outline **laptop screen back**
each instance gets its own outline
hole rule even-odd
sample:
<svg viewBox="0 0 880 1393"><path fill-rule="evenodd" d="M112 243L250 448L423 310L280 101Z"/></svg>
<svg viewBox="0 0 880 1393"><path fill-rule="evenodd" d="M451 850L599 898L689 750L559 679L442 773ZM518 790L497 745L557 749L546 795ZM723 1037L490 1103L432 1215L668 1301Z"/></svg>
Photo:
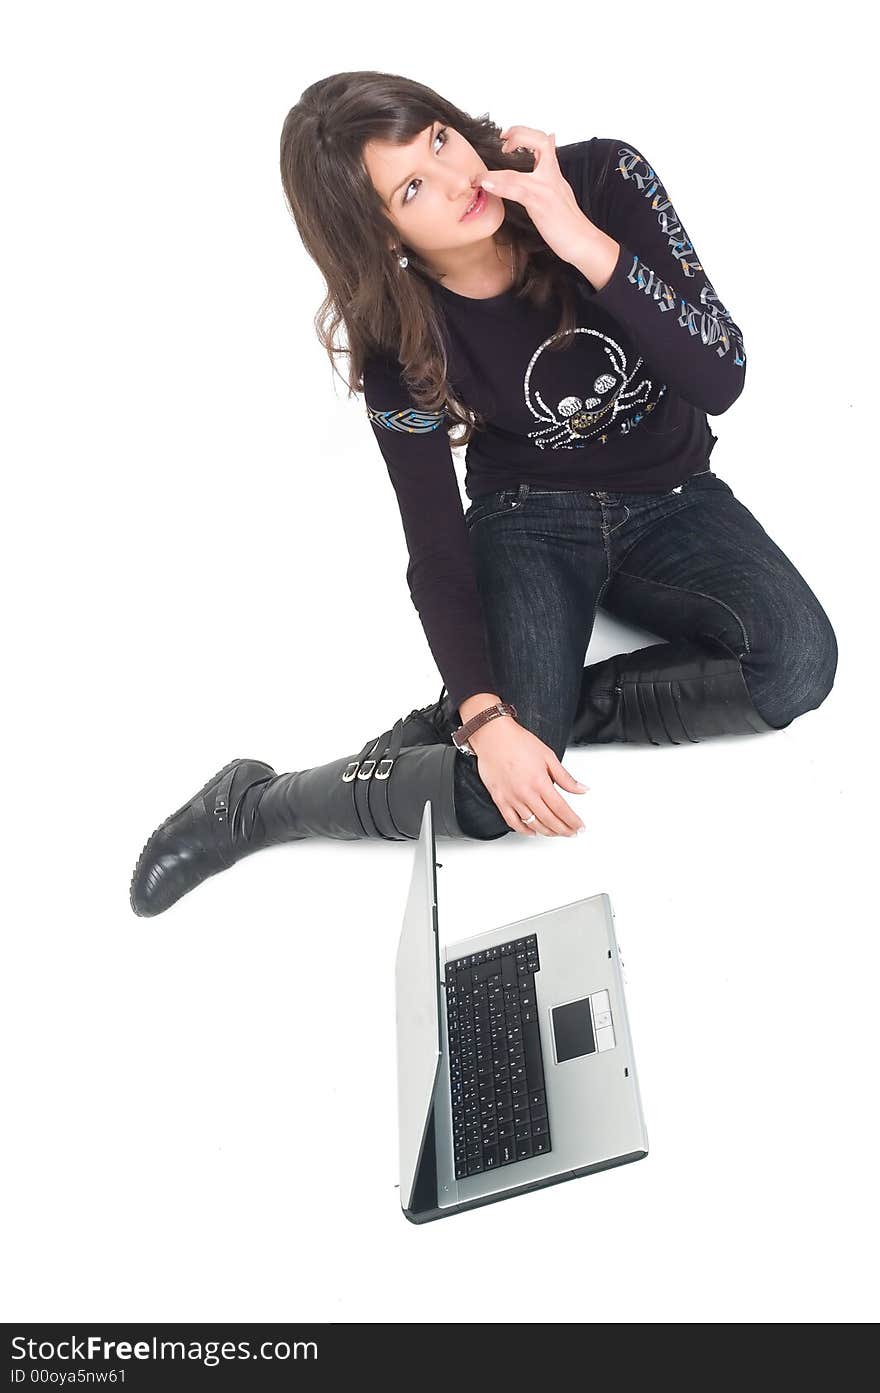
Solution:
<svg viewBox="0 0 880 1393"><path fill-rule="evenodd" d="M437 914L435 846L430 802L426 801L396 960L396 1005L399 1113L400 1196L403 1207L410 1208L441 1054L440 1019L440 979Z"/></svg>

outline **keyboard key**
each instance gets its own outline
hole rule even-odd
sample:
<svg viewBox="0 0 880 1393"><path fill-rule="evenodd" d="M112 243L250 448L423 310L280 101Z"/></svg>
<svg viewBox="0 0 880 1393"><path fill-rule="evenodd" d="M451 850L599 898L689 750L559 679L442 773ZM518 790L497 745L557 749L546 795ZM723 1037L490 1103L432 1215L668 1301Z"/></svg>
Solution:
<svg viewBox="0 0 880 1393"><path fill-rule="evenodd" d="M549 1136L535 1138L532 1142L532 1147L533 1155L543 1154L550 1150L550 1140Z"/></svg>
<svg viewBox="0 0 880 1393"><path fill-rule="evenodd" d="M533 1143L531 1138L516 1141L516 1154L518 1160L530 1158L533 1153Z"/></svg>

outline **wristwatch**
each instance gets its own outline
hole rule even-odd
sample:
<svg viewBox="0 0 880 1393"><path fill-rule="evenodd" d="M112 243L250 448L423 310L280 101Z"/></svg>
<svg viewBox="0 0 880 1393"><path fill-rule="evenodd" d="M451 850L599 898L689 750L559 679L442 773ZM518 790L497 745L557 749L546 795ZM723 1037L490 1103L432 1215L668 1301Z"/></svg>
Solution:
<svg viewBox="0 0 880 1393"><path fill-rule="evenodd" d="M503 701L490 705L452 732L452 741L461 752L476 757L475 751L471 747L469 743L469 737L478 729L491 720L501 716L509 716L516 717L518 709L511 703Z"/></svg>

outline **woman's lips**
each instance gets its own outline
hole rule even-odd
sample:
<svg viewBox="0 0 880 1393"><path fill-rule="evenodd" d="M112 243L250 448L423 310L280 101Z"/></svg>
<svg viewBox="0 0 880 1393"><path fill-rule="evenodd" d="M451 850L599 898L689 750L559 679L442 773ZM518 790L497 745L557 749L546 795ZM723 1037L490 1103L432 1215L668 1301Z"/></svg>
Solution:
<svg viewBox="0 0 880 1393"><path fill-rule="evenodd" d="M477 199L471 212L465 212L462 216L461 221L468 220L477 216L482 212L486 205L488 200L488 194L481 188L478 192Z"/></svg>

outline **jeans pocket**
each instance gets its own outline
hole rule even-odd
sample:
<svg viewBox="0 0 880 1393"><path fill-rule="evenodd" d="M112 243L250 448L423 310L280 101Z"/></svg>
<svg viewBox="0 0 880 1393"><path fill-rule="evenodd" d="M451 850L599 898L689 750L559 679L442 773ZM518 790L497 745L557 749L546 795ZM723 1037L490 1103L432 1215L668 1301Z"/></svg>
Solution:
<svg viewBox="0 0 880 1393"><path fill-rule="evenodd" d="M477 525L510 511L517 497L517 490L513 488L506 488L481 497L474 501L465 513L465 524L468 531Z"/></svg>

